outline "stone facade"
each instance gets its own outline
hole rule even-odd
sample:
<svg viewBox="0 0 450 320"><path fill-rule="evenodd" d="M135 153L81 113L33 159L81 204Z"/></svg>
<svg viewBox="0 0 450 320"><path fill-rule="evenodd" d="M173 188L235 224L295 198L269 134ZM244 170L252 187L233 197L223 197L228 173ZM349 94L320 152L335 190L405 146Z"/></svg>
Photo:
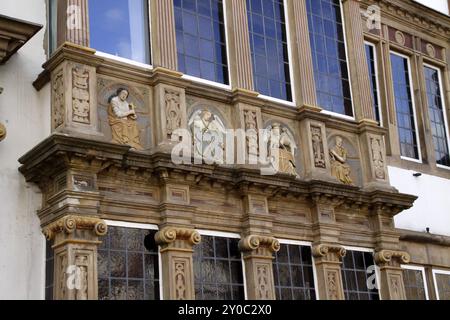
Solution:
<svg viewBox="0 0 450 320"><path fill-rule="evenodd" d="M107 231L105 220L151 224L160 226L155 239L160 248L164 299L195 299L193 249L201 240L198 229L241 234L239 248L243 256L248 299L271 300L276 298L272 261L280 246L279 239L311 242L317 279L317 291L320 299L345 300L341 269L347 247L371 248L380 271L381 299L407 299L401 266L410 263L426 263L449 269L448 260L420 262L422 246L432 246L448 258L448 243L436 245L405 235L394 226L394 216L412 206L417 197L400 193L390 185L387 164L411 165L400 157L392 92L389 88L389 70L384 70L382 111L384 128L375 121L363 40L375 41L380 61L389 62L389 47L410 53L418 65L424 60L434 62L447 70L450 20L427 9L418 16L417 5L410 2L344 0L343 5L355 111L355 119L343 119L323 112L317 102L304 1L286 0L293 55L292 67L295 84L295 107L263 99L255 92L248 41L245 0L227 1L229 44L231 87L226 89L186 79L178 70L172 1L156 0L150 7L152 19L153 69L149 70L117 60L101 57L89 45L89 25L83 25L79 32L58 31L58 48L44 65L44 70L34 84L38 91L48 82L51 87L52 134L20 159L20 171L28 182L37 184L43 195L42 207L38 212L44 233L54 248L54 299L97 299L97 248ZM259 129L271 128L276 131L280 148L279 162L287 165L275 175L261 175L261 167L247 162L238 165L218 164L174 164L170 152L181 142L176 130L190 128L190 119L200 110L207 110L213 119L226 129L242 129L246 134L243 144L235 147L252 158L260 153L263 138L256 133ZM114 139L107 121L111 94L123 87L128 93L126 103L133 107L141 148ZM366 28L364 10L376 1L385 15L381 31L375 32ZM65 270L71 264L81 270L82 286L75 290L67 290ZM432 150L425 149L431 163L435 163ZM420 169L436 171L431 165L421 164ZM79 0L83 13L87 15L86 2ZM413 35L408 33L411 23L418 27ZM449 172L439 171L439 175L450 178ZM63 25L65 17L61 16L58 21Z"/></svg>

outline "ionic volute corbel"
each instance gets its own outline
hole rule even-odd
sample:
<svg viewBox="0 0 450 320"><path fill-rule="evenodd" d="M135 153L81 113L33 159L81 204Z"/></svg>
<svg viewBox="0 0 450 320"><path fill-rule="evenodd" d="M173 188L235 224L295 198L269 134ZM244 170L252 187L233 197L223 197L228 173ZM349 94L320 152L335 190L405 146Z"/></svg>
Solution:
<svg viewBox="0 0 450 320"><path fill-rule="evenodd" d="M325 261L339 262L345 257L346 253L346 249L344 247L337 245L319 244L312 247L312 253L315 258L322 259L327 260Z"/></svg>
<svg viewBox="0 0 450 320"><path fill-rule="evenodd" d="M175 249L176 248L181 250L186 249L191 250L194 245L198 245L201 241L201 236L196 230L192 229L173 227L166 227L161 230L155 235L155 239L156 243L162 247L162 249L169 248Z"/></svg>
<svg viewBox="0 0 450 320"><path fill-rule="evenodd" d="M272 237L254 235L250 235L240 240L239 245L239 249L246 254L263 256L272 257L274 253L278 252L280 249L280 242L276 239Z"/></svg>
<svg viewBox="0 0 450 320"><path fill-rule="evenodd" d="M402 251L386 250L380 250L375 253L375 261L377 265L382 266L389 266L398 267L402 264L409 264L411 260L411 259L410 255L406 252Z"/></svg>
<svg viewBox="0 0 450 320"><path fill-rule="evenodd" d="M77 216L66 216L44 227L42 232L48 241L54 240L57 234L63 232L67 235L73 234L77 230L89 230L93 232L95 236L101 237L106 235L108 230L107 225L104 221L98 218Z"/></svg>

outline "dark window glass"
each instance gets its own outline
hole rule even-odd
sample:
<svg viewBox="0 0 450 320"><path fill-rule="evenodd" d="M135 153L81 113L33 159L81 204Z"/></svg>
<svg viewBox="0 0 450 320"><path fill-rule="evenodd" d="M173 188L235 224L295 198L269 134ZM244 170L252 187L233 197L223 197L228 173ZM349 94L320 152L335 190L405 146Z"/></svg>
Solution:
<svg viewBox="0 0 450 320"><path fill-rule="evenodd" d="M57 0L49 0L48 14L49 20L49 53L51 54L56 50L57 44Z"/></svg>
<svg viewBox="0 0 450 320"><path fill-rule="evenodd" d="M254 84L257 91L264 95L288 101L292 101L291 83L290 76L288 50L283 0L247 0L247 8L250 38L251 53L253 64Z"/></svg>
<svg viewBox="0 0 450 320"><path fill-rule="evenodd" d="M155 231L108 226L108 233L98 251L98 295L100 300L159 300L159 279L158 248L154 240Z"/></svg>
<svg viewBox="0 0 450 320"><path fill-rule="evenodd" d="M95 0L89 2L90 46L95 49L102 52L143 63L150 63L148 5L148 0L135 0L131 1L115 0Z"/></svg>
<svg viewBox="0 0 450 320"><path fill-rule="evenodd" d="M54 271L54 251L52 247L52 245L50 241L46 241L46 261L45 270L46 274L45 279L45 299L48 300L53 300L53 293Z"/></svg>
<svg viewBox="0 0 450 320"><path fill-rule="evenodd" d="M343 261L342 273L344 292L346 300L379 300L379 296L375 277L375 271L373 255L371 253L355 251L348 251Z"/></svg>
<svg viewBox="0 0 450 320"><path fill-rule="evenodd" d="M224 21L223 4L223 0L174 0L176 33L177 41L178 67L180 71L189 75L216 82L225 84L229 84L226 48L226 41Z"/></svg>
<svg viewBox="0 0 450 320"><path fill-rule="evenodd" d="M423 275L422 271L416 270L404 269L403 274L406 296L408 300L426 300L426 296Z"/></svg>
<svg viewBox="0 0 450 320"><path fill-rule="evenodd" d="M312 264L311 251L310 247L293 245L286 245L282 244L280 250L276 255L273 264L276 296L277 300L315 300L316 298L314 284L313 268Z"/></svg>
<svg viewBox="0 0 450 320"><path fill-rule="evenodd" d="M412 87L410 81L409 66L409 62L407 58L391 53L391 62L392 72L394 91L398 130L401 150L401 155L413 159L419 159L418 142L414 116L412 91Z"/></svg>
<svg viewBox="0 0 450 320"><path fill-rule="evenodd" d="M373 101L373 105L375 117L377 122L381 123L381 118L380 107L378 81L377 77L375 51L374 45L365 44L366 53L366 57L369 70L369 74L372 94Z"/></svg>
<svg viewBox="0 0 450 320"><path fill-rule="evenodd" d="M194 256L195 295L197 300L245 300L241 256L238 248L238 239L231 239L219 237L203 236L201 244L195 247Z"/></svg>
<svg viewBox="0 0 450 320"><path fill-rule="evenodd" d="M437 288L436 289L439 296L439 300L450 300L450 275L446 274L440 274L436 273L435 275Z"/></svg>
<svg viewBox="0 0 450 320"><path fill-rule="evenodd" d="M450 166L450 161L447 131L445 123L447 119L445 118L443 98L440 85L440 80L439 71L433 68L427 67L425 65L424 70L425 76L427 97L434 145L437 164L445 166Z"/></svg>
<svg viewBox="0 0 450 320"><path fill-rule="evenodd" d="M349 116L353 116L351 93L344 38L344 34L343 23L341 13L340 0L306 0L311 48L314 68L317 96L319 106L326 110Z"/></svg>

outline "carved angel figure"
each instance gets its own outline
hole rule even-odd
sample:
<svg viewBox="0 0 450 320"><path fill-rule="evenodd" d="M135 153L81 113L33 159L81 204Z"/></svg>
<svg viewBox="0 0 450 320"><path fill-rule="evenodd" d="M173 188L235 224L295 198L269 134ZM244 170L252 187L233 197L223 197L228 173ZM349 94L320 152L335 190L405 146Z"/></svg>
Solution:
<svg viewBox="0 0 450 320"><path fill-rule="evenodd" d="M335 147L330 150L331 163L331 167L332 175L338 179L341 182L347 185L352 185L353 182L350 176L351 172L351 168L347 163L347 151L343 145L343 141L341 137L337 136L336 139L336 143Z"/></svg>
<svg viewBox="0 0 450 320"><path fill-rule="evenodd" d="M143 148L140 141L140 132L137 123L137 118L136 109L134 105L127 102L127 99L129 95L129 91L123 88L117 89L117 94L111 98L108 110L108 118L112 133L112 142L131 146L134 150L142 150Z"/></svg>

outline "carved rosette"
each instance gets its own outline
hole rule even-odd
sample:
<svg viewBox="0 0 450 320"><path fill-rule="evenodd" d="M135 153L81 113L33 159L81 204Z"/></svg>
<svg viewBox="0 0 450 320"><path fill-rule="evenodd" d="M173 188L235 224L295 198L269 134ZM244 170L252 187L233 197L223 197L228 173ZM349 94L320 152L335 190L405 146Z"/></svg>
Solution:
<svg viewBox="0 0 450 320"><path fill-rule="evenodd" d="M167 227L158 232L155 236L156 243L164 249L169 248L188 249L192 249L193 246L199 244L201 241L201 236L196 230L184 228Z"/></svg>
<svg viewBox="0 0 450 320"><path fill-rule="evenodd" d="M346 254L346 250L343 246L335 245L320 244L315 246L314 246L312 250L312 253L315 258L324 258L324 260L328 261L332 261L339 262Z"/></svg>
<svg viewBox="0 0 450 320"><path fill-rule="evenodd" d="M272 255L280 250L280 244L278 240L272 237L259 236L255 235L251 235L239 241L239 246L240 250L245 253L250 253L254 255L261 256L266 256L272 258Z"/></svg>
<svg viewBox="0 0 450 320"><path fill-rule="evenodd" d="M50 224L43 229L43 233L48 241L54 240L56 234L63 232L66 234L73 234L77 230L88 230L93 231L96 236L105 236L108 230L107 225L103 220L96 218L91 217L75 216L66 216Z"/></svg>
<svg viewBox="0 0 450 320"><path fill-rule="evenodd" d="M375 253L375 261L377 265L382 266L390 266L397 267L401 264L409 264L411 260L411 259L410 255L406 252L402 251L384 250L380 250Z"/></svg>

